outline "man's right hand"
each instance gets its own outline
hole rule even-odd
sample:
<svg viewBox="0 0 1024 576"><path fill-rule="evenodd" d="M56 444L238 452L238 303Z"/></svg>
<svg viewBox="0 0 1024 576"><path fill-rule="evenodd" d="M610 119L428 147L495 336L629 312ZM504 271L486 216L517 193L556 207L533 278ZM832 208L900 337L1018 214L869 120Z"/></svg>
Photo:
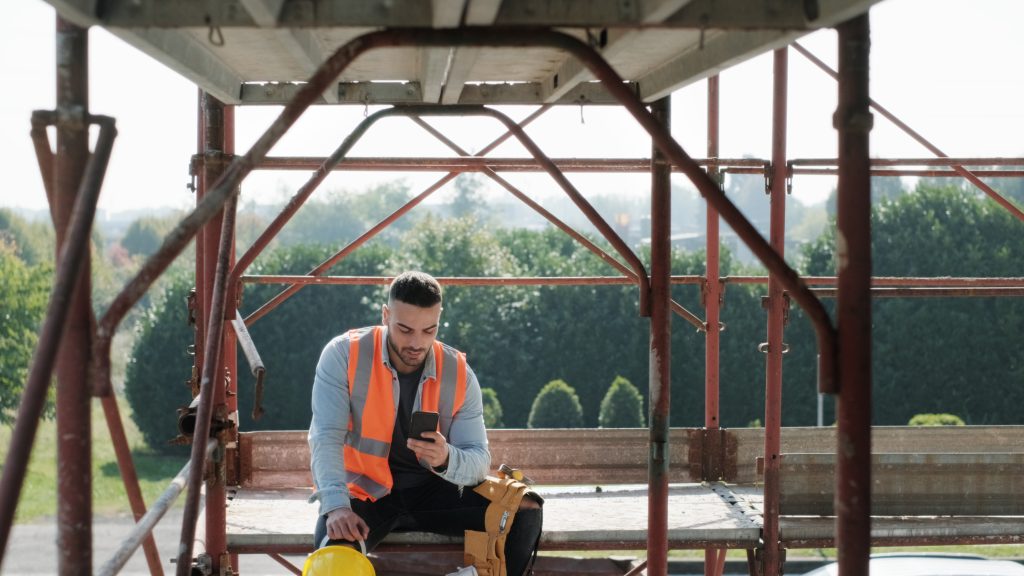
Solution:
<svg viewBox="0 0 1024 576"><path fill-rule="evenodd" d="M349 508L341 508L330 511L327 515L326 521L327 535L332 540L346 540L354 542L367 539L369 535L369 528L363 519Z"/></svg>

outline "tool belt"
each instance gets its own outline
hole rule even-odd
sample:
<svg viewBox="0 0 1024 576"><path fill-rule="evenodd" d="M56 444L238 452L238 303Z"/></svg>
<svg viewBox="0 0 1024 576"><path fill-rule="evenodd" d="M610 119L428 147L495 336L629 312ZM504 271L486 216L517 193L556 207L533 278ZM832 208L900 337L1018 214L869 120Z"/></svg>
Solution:
<svg viewBox="0 0 1024 576"><path fill-rule="evenodd" d="M528 494L540 504L544 500L521 480L527 480L522 473L503 464L499 470L499 477L488 476L473 490L488 499L490 503L485 513L485 532L465 530L464 551L464 562L475 567L479 576L507 576L505 557L505 542L523 498Z"/></svg>

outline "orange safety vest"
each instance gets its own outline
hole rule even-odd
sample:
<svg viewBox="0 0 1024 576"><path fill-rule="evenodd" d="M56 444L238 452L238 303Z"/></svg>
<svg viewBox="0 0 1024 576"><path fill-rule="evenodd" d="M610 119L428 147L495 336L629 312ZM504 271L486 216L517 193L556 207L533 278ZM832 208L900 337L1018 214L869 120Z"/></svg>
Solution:
<svg viewBox="0 0 1024 576"><path fill-rule="evenodd" d="M344 455L349 490L352 497L373 501L387 494L393 484L388 458L398 406L398 382L383 361L385 327L378 326L353 330L349 334L350 344L348 364L348 379L350 398L350 416ZM440 413L439 426L441 434L448 438L452 421L464 402L467 382L467 366L465 354L435 340L432 349L436 376L421 383L420 410Z"/></svg>

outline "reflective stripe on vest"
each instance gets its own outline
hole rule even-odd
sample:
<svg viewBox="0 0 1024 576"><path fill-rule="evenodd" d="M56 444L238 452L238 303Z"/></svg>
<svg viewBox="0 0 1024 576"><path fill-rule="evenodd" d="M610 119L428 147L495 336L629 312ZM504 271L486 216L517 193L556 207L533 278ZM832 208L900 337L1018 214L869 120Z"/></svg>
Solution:
<svg viewBox="0 0 1024 576"><path fill-rule="evenodd" d="M350 400L350 420L344 455L349 491L353 497L372 501L387 494L393 485L388 459L398 405L397 388L391 371L383 362L384 326L350 330L348 377ZM440 413L440 431L448 439L452 420L465 400L467 371L465 354L435 341L432 349L437 378L429 378L421 384L420 410Z"/></svg>

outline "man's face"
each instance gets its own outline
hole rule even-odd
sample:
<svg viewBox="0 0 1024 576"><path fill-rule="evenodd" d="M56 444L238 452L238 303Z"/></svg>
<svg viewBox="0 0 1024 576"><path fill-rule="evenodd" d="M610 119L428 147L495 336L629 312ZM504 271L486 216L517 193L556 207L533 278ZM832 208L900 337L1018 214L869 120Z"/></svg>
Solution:
<svg viewBox="0 0 1024 576"><path fill-rule="evenodd" d="M428 351L435 341L442 307L440 303L428 308L421 307L395 300L384 306L382 312L384 325L388 327L388 343L391 362L400 373L407 373L416 370L424 363Z"/></svg>

